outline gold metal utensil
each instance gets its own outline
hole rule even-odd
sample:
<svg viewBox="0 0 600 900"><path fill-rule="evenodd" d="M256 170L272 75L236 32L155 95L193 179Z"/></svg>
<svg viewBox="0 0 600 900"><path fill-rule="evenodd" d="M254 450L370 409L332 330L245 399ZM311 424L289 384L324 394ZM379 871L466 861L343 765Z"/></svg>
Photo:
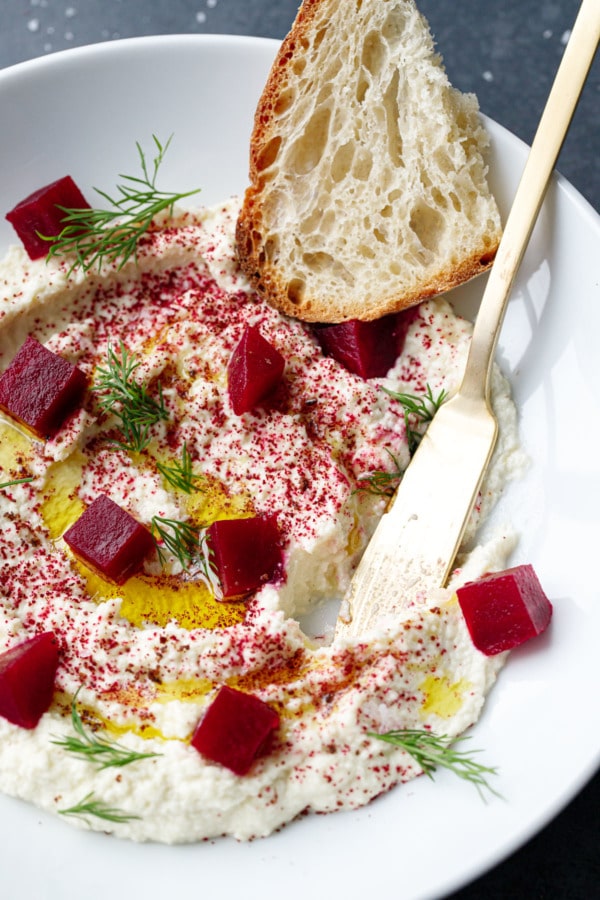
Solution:
<svg viewBox="0 0 600 900"><path fill-rule="evenodd" d="M600 0L583 0L541 119L513 203L477 315L462 384L456 394L437 411L410 464L393 499L369 543L342 604L336 628L336 637L355 637L363 635L446 582L497 438L497 423L489 402L489 383L493 357L511 287L528 242L561 147L600 39Z"/></svg>

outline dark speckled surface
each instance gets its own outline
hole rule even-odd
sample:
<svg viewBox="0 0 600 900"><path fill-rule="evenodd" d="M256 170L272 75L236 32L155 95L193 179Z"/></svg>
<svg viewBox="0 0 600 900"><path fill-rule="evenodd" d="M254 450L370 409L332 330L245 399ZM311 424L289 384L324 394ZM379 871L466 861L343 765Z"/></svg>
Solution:
<svg viewBox="0 0 600 900"><path fill-rule="evenodd" d="M579 5L578 0L500 0L493 4L485 0L419 0L419 8L428 18L451 80L459 88L477 93L482 111L530 143ZM0 10L0 68L69 47L133 36L173 33L234 33L283 38L292 22L300 0L3 0ZM600 895L600 779L598 775L560 815L518 852L469 886L452 895L452 900L592 900ZM558 170L600 211L600 59L596 58L559 160ZM390 878L390 896L401 897L401 879Z"/></svg>

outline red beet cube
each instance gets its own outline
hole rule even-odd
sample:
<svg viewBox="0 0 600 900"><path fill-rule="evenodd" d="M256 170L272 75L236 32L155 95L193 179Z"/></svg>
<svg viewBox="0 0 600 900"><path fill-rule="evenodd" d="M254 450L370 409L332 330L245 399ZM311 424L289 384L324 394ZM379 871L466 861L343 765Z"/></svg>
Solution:
<svg viewBox="0 0 600 900"><path fill-rule="evenodd" d="M66 533L62 536L75 555L105 578L120 585L141 568L144 560L155 548L154 540L149 530L126 511L104 495L99 495Z"/></svg>
<svg viewBox="0 0 600 900"><path fill-rule="evenodd" d="M81 405L87 385L86 376L78 367L46 348L33 337L29 336L0 378L0 408L30 429L40 438L51 437L57 432L69 414Z"/></svg>
<svg viewBox="0 0 600 900"><path fill-rule="evenodd" d="M20 202L6 215L6 219L13 225L29 256L32 260L46 256L51 245L43 237L56 237L63 230L65 213L60 207L68 209L78 209L91 208L71 176L66 176L39 189Z"/></svg>
<svg viewBox="0 0 600 900"><path fill-rule="evenodd" d="M270 736L279 726L279 715L265 703L257 697L223 686L195 730L191 743L201 755L228 768L239 776L247 773L255 759L264 748Z"/></svg>
<svg viewBox="0 0 600 900"><path fill-rule="evenodd" d="M349 371L363 378L384 377L394 364L402 348L406 331L402 326L403 313L389 315L377 320L365 322L354 320L332 325L323 325L315 327L315 334L324 353L334 358Z"/></svg>
<svg viewBox="0 0 600 900"><path fill-rule="evenodd" d="M50 706L53 697L55 677L58 665L58 647L53 632L44 632L25 641L0 655L0 715L12 723L24 728L33 729Z"/></svg>
<svg viewBox="0 0 600 900"><path fill-rule="evenodd" d="M242 519L216 521L208 527L208 537L220 581L224 599L242 596L257 589L264 583L280 574L282 570L282 553L280 536L275 516L260 516Z"/></svg>
<svg viewBox="0 0 600 900"><path fill-rule="evenodd" d="M552 608L531 565L522 565L500 572L487 575L475 582L469 583L457 590L458 599L474 646L487 655L493 655L513 648L544 631L549 623L552 613Z"/></svg>
<svg viewBox="0 0 600 900"><path fill-rule="evenodd" d="M280 382L284 370L285 362L283 357L261 334L257 326L247 326L238 345L232 354L228 367L228 388L231 405L235 414L240 415L253 409L270 395Z"/></svg>

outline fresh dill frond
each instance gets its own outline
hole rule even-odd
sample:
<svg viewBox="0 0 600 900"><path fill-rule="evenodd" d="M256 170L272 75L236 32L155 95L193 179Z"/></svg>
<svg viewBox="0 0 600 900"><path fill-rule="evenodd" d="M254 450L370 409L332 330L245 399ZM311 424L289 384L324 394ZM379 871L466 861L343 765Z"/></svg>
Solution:
<svg viewBox="0 0 600 900"><path fill-rule="evenodd" d="M405 393L396 392L384 387L383 391L403 406L406 437L410 456L414 454L422 438L424 432L423 425L428 424L447 397L447 392L443 388L435 398L428 383L425 394L421 396ZM389 449L385 448L393 463L392 471L378 470L359 476L356 492L367 492L377 496L392 497L399 485L405 470L400 465L399 461Z"/></svg>
<svg viewBox="0 0 600 900"><path fill-rule="evenodd" d="M376 496L392 497L394 494L402 478L404 471L401 467L399 461L389 449L385 448L393 463L394 467L392 471L376 470L359 476L356 492L370 493Z"/></svg>
<svg viewBox="0 0 600 900"><path fill-rule="evenodd" d="M193 473L192 462L186 443L184 443L182 449L181 458L170 465L156 462L157 468L167 483L185 493L189 494L195 491L201 490L197 482L201 480L201 476Z"/></svg>
<svg viewBox="0 0 600 900"><path fill-rule="evenodd" d="M74 695L71 706L71 720L73 728L77 736L69 736L51 741L52 744L59 747L83 760L92 762L102 769L113 767L122 767L141 760L156 757L162 755L154 752L144 753L131 750L107 738L100 737L86 730L77 709L77 694Z"/></svg>
<svg viewBox="0 0 600 900"><path fill-rule="evenodd" d="M409 452L412 456L416 450L423 436L423 426L430 422L440 407L447 398L447 392L443 388L435 398L431 386L427 383L425 394L421 396L405 393L398 393L384 387L383 390L391 397L400 403L404 411L404 419Z"/></svg>
<svg viewBox="0 0 600 900"><path fill-rule="evenodd" d="M486 775L497 775L497 768L484 766L473 759L473 755L481 751L475 750L468 752L457 750L456 744L470 739L468 735L454 739L425 730L415 729L406 729L379 734L369 732L369 736L386 742L403 749L412 756L427 776L431 778L438 767L446 768L475 785L480 795L484 799L483 788L496 795L501 796L489 785Z"/></svg>
<svg viewBox="0 0 600 900"><path fill-rule="evenodd" d="M109 209L87 208L74 209L59 207L64 214L62 221L64 226L59 234L53 237L41 236L50 242L48 258L74 255L75 259L71 269L80 268L85 272L94 267L100 268L105 260L117 263L119 270L131 256L136 258L139 239L147 232L156 216L165 210L172 216L174 204L196 193L198 189L182 193L175 193L159 190L156 186L158 172L172 139L172 134L164 144L153 134L155 155L153 159L151 171L140 143L136 142L142 176L118 175L124 181L116 187L117 195L113 196L97 188L93 189L109 204Z"/></svg>
<svg viewBox="0 0 600 900"><path fill-rule="evenodd" d="M170 552L179 562L190 578L199 578L212 592L216 599L222 599L222 590L218 574L214 562L208 538L208 530L204 527L198 527L183 521L154 516L151 522L151 530L155 543L160 561L164 565L167 560L165 551Z"/></svg>
<svg viewBox="0 0 600 900"><path fill-rule="evenodd" d="M26 477L15 479L0 483L0 490L16 485L32 482L33 480L33 476Z"/></svg>
<svg viewBox="0 0 600 900"><path fill-rule="evenodd" d="M125 823L132 820L140 819L140 816L127 813L115 807L110 806L103 801L95 797L92 791L85 796L81 802L71 807L57 810L59 814L65 816L71 816L81 818L87 821L89 816L93 816L108 821L116 823Z"/></svg>
<svg viewBox="0 0 600 900"><path fill-rule="evenodd" d="M137 382L133 376L141 364L127 350L124 344L121 340L119 354L109 345L106 366L97 368L97 382L91 389L99 394L99 405L103 410L116 416L120 423L123 440L114 442L128 451L141 452L150 442L150 428L159 421L168 419L160 384L158 386L158 400L152 397L145 386Z"/></svg>
<svg viewBox="0 0 600 900"><path fill-rule="evenodd" d="M223 599L223 590L208 537L208 532L207 528L203 528L198 531L198 544L196 556L194 557L193 566L190 570L190 575L195 578L199 578L211 591L215 599L219 600Z"/></svg>
<svg viewBox="0 0 600 900"><path fill-rule="evenodd" d="M198 554L200 529L187 522L158 516L154 516L151 521L151 531L154 538L160 560L163 566L166 561L165 549L179 560L178 561L185 570Z"/></svg>

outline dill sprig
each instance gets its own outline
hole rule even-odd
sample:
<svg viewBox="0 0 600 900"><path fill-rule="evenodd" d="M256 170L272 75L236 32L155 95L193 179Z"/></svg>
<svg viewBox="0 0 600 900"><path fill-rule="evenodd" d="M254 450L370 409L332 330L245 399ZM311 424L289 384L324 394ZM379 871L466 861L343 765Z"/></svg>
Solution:
<svg viewBox="0 0 600 900"><path fill-rule="evenodd" d="M197 577L203 581L217 599L222 598L222 590L218 574L216 570L209 542L207 529L195 526L183 521L154 516L151 522L151 530L155 543L160 561L164 565L167 561L165 549L177 558L182 568L188 570L188 575L193 578Z"/></svg>
<svg viewBox="0 0 600 900"><path fill-rule="evenodd" d="M53 237L41 236L50 242L48 258L75 254L75 261L70 270L79 267L85 272L96 266L100 269L105 259L111 262L118 262L119 270L132 255L136 259L138 242L149 229L154 218L166 209L172 216L174 204L196 193L198 189L182 193L173 193L160 190L156 187L157 175L173 135L163 144L153 135L155 154L150 168L140 143L136 142L142 176L118 175L125 181L116 187L117 194L113 197L103 190L93 188L109 205L110 209L58 207L65 214L61 221L65 225L59 234Z"/></svg>
<svg viewBox="0 0 600 900"><path fill-rule="evenodd" d="M158 387L158 401L150 396L146 387L138 383L133 376L140 364L127 350L121 340L119 354L109 345L106 366L97 368L98 381L92 389L100 394L99 405L103 410L116 416L120 423L120 429L123 435L123 441L115 441L118 445L131 452L141 452L148 444L150 440L149 430L157 422L168 419L168 413L165 407L160 383Z"/></svg>
<svg viewBox="0 0 600 900"><path fill-rule="evenodd" d="M448 395L445 389L441 390L437 397L434 397L431 386L427 383L425 394L421 396L405 393L395 392L384 387L383 390L391 397L400 403L403 408L406 437L410 457L414 454L423 436L424 431L423 426L429 423ZM357 492L363 491L379 496L392 497L396 490L403 476L405 470L401 468L398 460L389 449L385 448L394 463L393 471L377 470L360 476L358 480Z"/></svg>
<svg viewBox="0 0 600 900"><path fill-rule="evenodd" d="M180 459L169 465L156 462L157 468L167 483L185 493L191 494L194 491L201 490L197 483L202 477L193 473L192 464L192 460L185 442L184 442Z"/></svg>
<svg viewBox="0 0 600 900"><path fill-rule="evenodd" d="M472 758L479 750L467 752L455 749L456 745L462 741L469 740L469 736L462 736L455 740L444 735L437 735L425 730L415 729L407 729L378 734L369 732L369 736L402 748L413 757L426 775L431 778L438 767L447 768L460 777L474 784L484 800L483 788L496 795L500 796L488 783L486 776L497 774L497 768L484 766Z"/></svg>
<svg viewBox="0 0 600 900"><path fill-rule="evenodd" d="M123 823L140 818L140 816L127 813L115 807L110 806L103 801L95 797L92 791L84 797L82 801L69 808L59 809L58 813L65 816L79 817L87 821L88 816L93 816L108 821L116 823Z"/></svg>
<svg viewBox="0 0 600 900"><path fill-rule="evenodd" d="M429 423L433 418L435 414L447 397L446 389L441 390L437 397L433 395L431 386L427 383L425 394L421 396L405 393L398 393L384 387L386 393L402 405L404 412L404 419L409 452L412 456L416 450L423 436L423 425Z"/></svg>
<svg viewBox="0 0 600 900"><path fill-rule="evenodd" d="M223 592L222 587L208 538L208 532L207 528L201 528L198 533L198 542L197 551L193 561L193 567L190 571L190 576L194 578L199 578L212 592L215 599L219 600L223 599Z"/></svg>
<svg viewBox="0 0 600 900"><path fill-rule="evenodd" d="M370 493L376 496L392 497L396 490L402 478L404 471L401 467L399 461L389 449L385 448L393 463L394 467L393 471L377 470L363 474L359 476L356 492L363 492Z"/></svg>
<svg viewBox="0 0 600 900"><path fill-rule="evenodd" d="M94 763L101 769L112 767L122 767L137 761L161 755L154 752L142 753L128 749L114 741L87 732L77 709L77 694L74 695L71 706L71 720L73 728L78 737L69 736L51 741L53 745L58 746L81 759Z"/></svg>
<svg viewBox="0 0 600 900"><path fill-rule="evenodd" d="M26 477L10 480L6 482L0 483L0 490L16 485L32 482L33 480L33 476Z"/></svg>
<svg viewBox="0 0 600 900"><path fill-rule="evenodd" d="M165 549L177 558L184 570L197 557L198 553L200 529L186 521L171 519L158 516L154 516L151 521L151 531L154 538L160 560L163 565L166 561Z"/></svg>

